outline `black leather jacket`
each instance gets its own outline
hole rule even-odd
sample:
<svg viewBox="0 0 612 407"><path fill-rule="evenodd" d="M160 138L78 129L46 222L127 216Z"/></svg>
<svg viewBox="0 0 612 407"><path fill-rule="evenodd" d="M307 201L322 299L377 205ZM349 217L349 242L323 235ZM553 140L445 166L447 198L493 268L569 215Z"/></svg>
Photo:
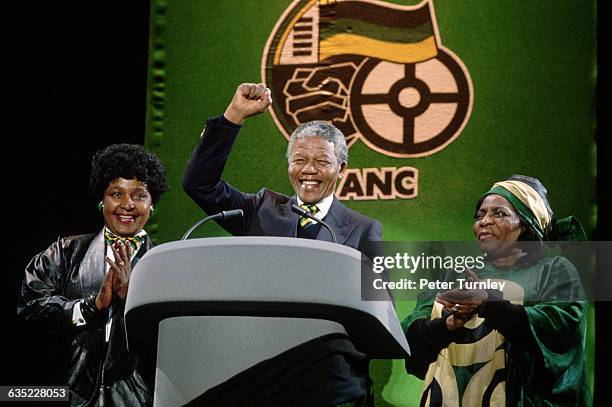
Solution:
<svg viewBox="0 0 612 407"><path fill-rule="evenodd" d="M17 312L31 332L41 335L41 342L47 352L55 352L56 363L52 366L38 366L37 369L49 369L49 384L69 385L71 406L139 406L152 404L152 386L153 370L149 362L127 351L125 339L124 303L118 301L112 305L112 328L109 342L105 343L106 314L98 321L89 320L84 326L75 326L72 320L73 306L82 299L99 290L104 274L105 245L102 232L95 235L84 235L60 238L45 251L34 257L26 268ZM148 237L132 261L132 266L152 246Z"/></svg>

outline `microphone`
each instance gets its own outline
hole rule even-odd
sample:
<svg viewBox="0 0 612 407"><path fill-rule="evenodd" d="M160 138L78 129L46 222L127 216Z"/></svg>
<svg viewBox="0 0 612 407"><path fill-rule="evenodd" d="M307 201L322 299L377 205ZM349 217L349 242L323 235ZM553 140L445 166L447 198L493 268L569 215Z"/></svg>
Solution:
<svg viewBox="0 0 612 407"><path fill-rule="evenodd" d="M312 215L311 213L300 207L298 205L292 204L291 208L293 212L301 216L309 218L315 221L320 223L323 226L330 232L332 239L333 243L337 243L337 239L335 234L334 232L328 224Z"/></svg>
<svg viewBox="0 0 612 407"><path fill-rule="evenodd" d="M243 218L244 214L242 209L237 209L233 210L223 211L213 215L208 216L192 225L185 233L180 240L186 240L195 229L201 225L211 220L219 220L226 221L230 219L239 218L237 217Z"/></svg>

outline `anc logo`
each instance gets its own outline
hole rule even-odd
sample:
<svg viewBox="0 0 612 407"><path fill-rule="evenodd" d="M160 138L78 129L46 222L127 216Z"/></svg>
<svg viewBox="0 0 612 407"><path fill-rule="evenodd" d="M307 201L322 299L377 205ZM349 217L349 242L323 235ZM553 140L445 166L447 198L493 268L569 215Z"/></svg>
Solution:
<svg viewBox="0 0 612 407"><path fill-rule="evenodd" d="M267 41L262 60L262 79L272 91L273 103L272 115L276 124L287 138L299 124L316 119L329 120L344 132L350 147L358 138L375 151L394 157L417 157L430 155L446 147L461 133L470 116L473 98L471 79L462 61L450 51L442 46L431 1L426 0L415 6L401 6L374 0L298 0L291 5L280 18Z"/></svg>

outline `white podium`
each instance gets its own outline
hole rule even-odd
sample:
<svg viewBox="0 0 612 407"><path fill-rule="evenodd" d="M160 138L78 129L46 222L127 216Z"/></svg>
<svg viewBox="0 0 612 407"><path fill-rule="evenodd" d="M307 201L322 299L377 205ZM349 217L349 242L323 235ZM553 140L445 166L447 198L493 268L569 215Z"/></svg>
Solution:
<svg viewBox="0 0 612 407"><path fill-rule="evenodd" d="M351 340L357 349L373 358L406 358L409 354L409 348L391 301L361 301L361 253L349 247L316 240L274 237L227 237L171 242L152 248L137 264L133 272L126 302L125 319L129 350L137 352L157 352L154 406L175 406L185 404L209 389L256 364L310 340L329 334L344 334Z"/></svg>

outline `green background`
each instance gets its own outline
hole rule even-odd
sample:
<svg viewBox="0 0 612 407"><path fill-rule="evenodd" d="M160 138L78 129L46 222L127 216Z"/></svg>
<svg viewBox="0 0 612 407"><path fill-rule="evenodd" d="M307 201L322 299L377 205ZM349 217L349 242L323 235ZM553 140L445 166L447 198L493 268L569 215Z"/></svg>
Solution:
<svg viewBox="0 0 612 407"><path fill-rule="evenodd" d="M590 235L596 221L595 190L595 150L596 10L594 1L574 0L504 1L477 0L466 1L439 0L433 2L441 43L461 59L471 75L474 97L471 116L461 135L442 151L423 158L391 158L371 150L359 140L349 150L349 166L353 168L413 166L419 170L419 193L416 199L379 201L345 201L346 205L382 222L384 240L470 240L473 208L480 196L493 183L515 173L538 177L548 188L551 205L559 217L576 214ZM178 239L191 224L203 217L203 213L182 191L180 180L206 119L224 111L239 83L261 81L261 58L266 41L278 19L291 2L278 0L169 1L153 0L152 5L146 146L160 156L167 167L171 190L156 207L156 213L149 223L148 230L158 244ZM292 194L286 171L286 142L269 113L247 120L233 150L223 178L243 191L254 192L265 186L283 193ZM405 373L402 361L374 361L371 371L377 391L377 405L418 406L419 381ZM215 225L208 224L193 236L218 236L226 234ZM397 303L398 316L404 317L414 304ZM392 1L397 4L416 5L419 1Z"/></svg>

